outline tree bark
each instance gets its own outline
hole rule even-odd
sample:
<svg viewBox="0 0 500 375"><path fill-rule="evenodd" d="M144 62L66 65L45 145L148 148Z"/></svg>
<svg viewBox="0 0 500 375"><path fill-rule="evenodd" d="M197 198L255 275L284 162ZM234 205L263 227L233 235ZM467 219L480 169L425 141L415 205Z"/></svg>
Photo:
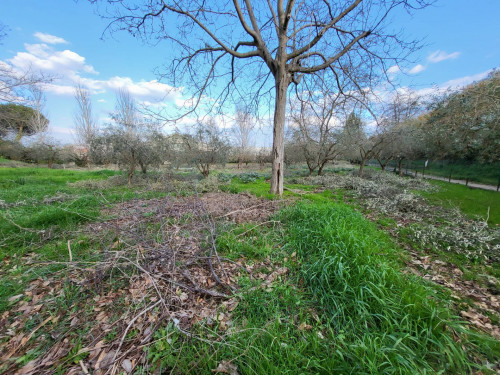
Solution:
<svg viewBox="0 0 500 375"><path fill-rule="evenodd" d="M270 193L277 195L282 196L283 192L284 166L284 133L286 109L287 90L290 82L286 70L286 66L278 67L275 77L275 91L276 95L275 100L274 123L273 130L273 147L272 152L273 158L272 167L271 186Z"/></svg>
<svg viewBox="0 0 500 375"><path fill-rule="evenodd" d="M131 186L131 182L136 168L136 162L134 153L132 150L132 158L129 162L128 181L128 186Z"/></svg>
<svg viewBox="0 0 500 375"><path fill-rule="evenodd" d="M128 186L131 186L131 183L133 175L135 171L135 167L133 168L130 166L128 174Z"/></svg>
<svg viewBox="0 0 500 375"><path fill-rule="evenodd" d="M15 140L16 142L20 142L21 139L23 134L23 128L24 130L22 123L19 127L19 129L17 135L16 134Z"/></svg>
<svg viewBox="0 0 500 375"><path fill-rule="evenodd" d="M323 169L327 162L323 162L325 163L322 163L319 167L317 175L319 176L323 175L322 174Z"/></svg>
<svg viewBox="0 0 500 375"><path fill-rule="evenodd" d="M147 172L147 166L145 164L141 163L140 164L141 170L143 174L146 174Z"/></svg>
<svg viewBox="0 0 500 375"><path fill-rule="evenodd" d="M364 169L367 159L367 157L361 159L359 173L359 177L363 177L363 173Z"/></svg>

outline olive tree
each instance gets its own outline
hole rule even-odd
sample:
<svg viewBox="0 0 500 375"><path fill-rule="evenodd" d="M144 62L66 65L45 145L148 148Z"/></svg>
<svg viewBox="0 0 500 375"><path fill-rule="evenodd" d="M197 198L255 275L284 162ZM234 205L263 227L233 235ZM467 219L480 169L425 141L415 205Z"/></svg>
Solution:
<svg viewBox="0 0 500 375"><path fill-rule="evenodd" d="M103 130L97 137L93 137L91 143L91 153L93 161L104 163L108 161L113 161L127 171L128 184L130 185L136 169L140 167L143 174L146 174L148 167L152 165L160 165L162 155L155 147L158 143L156 138L160 135L155 130L153 125L147 122L138 111L136 103L128 91L122 90L118 92L116 99L116 110L112 115L113 123Z"/></svg>
<svg viewBox="0 0 500 375"><path fill-rule="evenodd" d="M213 166L217 164L223 164L227 161L230 149L230 144L226 135L217 125L212 119L206 123L198 122L192 134L183 134L185 148L184 149L185 160L190 164L195 165L204 178L208 177Z"/></svg>
<svg viewBox="0 0 500 375"><path fill-rule="evenodd" d="M475 160L483 162L492 162L500 160L500 70L495 70L487 78L456 91L450 91L442 95L437 96L429 105L430 111L425 122L426 138L427 143L432 146L434 157L446 157L452 159L462 159Z"/></svg>
<svg viewBox="0 0 500 375"><path fill-rule="evenodd" d="M298 2L294 0L270 2L246 0L199 2L188 0L89 0L94 3L108 3L103 13L112 19L108 29L112 31L125 30L154 44L163 41L171 42L172 65L162 77L171 78L173 85L183 85L188 79L194 98L194 106L186 112L194 113L206 97L215 98L212 108L224 110L222 102L233 94L237 96L250 96L257 102L266 99L273 118L273 131L271 193L283 195L284 138L287 98L291 84L299 86L303 77L325 71L334 79L341 76L353 82L359 91L375 86L390 66L397 64L416 48L416 43L403 41L397 33L389 28L390 15L398 9L414 10L428 5L428 0L351 0L317 1L307 0Z"/></svg>

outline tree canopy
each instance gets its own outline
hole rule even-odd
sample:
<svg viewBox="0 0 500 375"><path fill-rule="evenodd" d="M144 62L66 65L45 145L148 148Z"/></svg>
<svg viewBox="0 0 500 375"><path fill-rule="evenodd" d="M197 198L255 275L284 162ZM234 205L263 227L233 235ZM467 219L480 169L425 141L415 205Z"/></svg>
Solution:
<svg viewBox="0 0 500 375"><path fill-rule="evenodd" d="M495 69L486 79L472 84L458 91L449 92L437 98L431 103L429 112L423 125L427 133L426 141L432 148L434 156L455 159L474 160L484 162L492 162L500 159L500 71Z"/></svg>
<svg viewBox="0 0 500 375"><path fill-rule="evenodd" d="M29 136L47 129L49 121L45 116L34 109L30 107L18 104L7 103L9 104L0 104L0 137L4 138L15 133L15 139L19 141L24 136ZM34 121L37 120L37 126L34 126ZM42 125L40 130L40 124Z"/></svg>

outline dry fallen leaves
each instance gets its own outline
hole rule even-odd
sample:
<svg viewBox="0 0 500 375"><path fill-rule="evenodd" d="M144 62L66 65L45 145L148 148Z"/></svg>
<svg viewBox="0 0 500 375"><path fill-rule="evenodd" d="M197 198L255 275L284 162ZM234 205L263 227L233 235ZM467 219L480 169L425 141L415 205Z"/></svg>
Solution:
<svg viewBox="0 0 500 375"><path fill-rule="evenodd" d="M212 372L217 373L221 373L233 375L238 375L237 366L231 361L222 360L219 364L217 368L212 370Z"/></svg>

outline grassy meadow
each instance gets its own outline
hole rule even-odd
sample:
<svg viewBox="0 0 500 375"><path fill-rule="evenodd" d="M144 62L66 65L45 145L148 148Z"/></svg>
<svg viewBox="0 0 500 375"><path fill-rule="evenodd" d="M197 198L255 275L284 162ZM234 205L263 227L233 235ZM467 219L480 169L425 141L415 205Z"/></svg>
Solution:
<svg viewBox="0 0 500 375"><path fill-rule="evenodd" d="M61 170L0 167L0 260L0 373L86 373L182 374L494 374L500 368L499 316L492 303L498 290L498 238L493 235L500 222L500 194L439 182L425 183L402 180L406 187L396 194L393 181L375 173L367 184L371 190L363 190L355 184L366 184L342 169L327 171L325 178L306 178L300 168L287 174L285 195L279 201L268 193L267 171L220 169L204 180L189 172L135 176L133 186L127 186L125 177L114 171ZM479 227L458 243L451 229ZM446 223L452 209L461 211L460 221ZM437 228L435 236L422 238L420 228ZM482 224L490 206L489 226ZM386 206L397 197L397 206ZM426 214L435 211L441 216Z"/></svg>

